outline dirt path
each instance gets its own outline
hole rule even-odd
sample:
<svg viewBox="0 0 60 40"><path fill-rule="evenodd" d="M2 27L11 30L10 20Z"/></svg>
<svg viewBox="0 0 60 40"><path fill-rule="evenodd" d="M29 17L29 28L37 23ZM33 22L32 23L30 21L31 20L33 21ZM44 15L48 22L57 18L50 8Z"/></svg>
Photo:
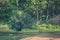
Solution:
<svg viewBox="0 0 60 40"><path fill-rule="evenodd" d="M21 39L19 40L60 40L60 35L58 34L42 34L44 35L40 35L29 37Z"/></svg>
<svg viewBox="0 0 60 40"><path fill-rule="evenodd" d="M33 36L35 37L31 37L20 39L21 40L60 40L60 38L56 38L48 37L43 37Z"/></svg>

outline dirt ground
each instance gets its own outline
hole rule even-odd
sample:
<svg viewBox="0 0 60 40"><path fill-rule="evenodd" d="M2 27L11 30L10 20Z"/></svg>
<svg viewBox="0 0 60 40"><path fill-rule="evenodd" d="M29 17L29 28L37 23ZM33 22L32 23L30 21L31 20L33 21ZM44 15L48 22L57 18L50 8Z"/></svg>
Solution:
<svg viewBox="0 0 60 40"><path fill-rule="evenodd" d="M60 40L60 38L56 38L46 37L41 37L33 36L35 37L31 37L20 39L21 40Z"/></svg>
<svg viewBox="0 0 60 40"><path fill-rule="evenodd" d="M23 38L19 40L60 40L60 34L42 34L44 35L40 35L29 37Z"/></svg>

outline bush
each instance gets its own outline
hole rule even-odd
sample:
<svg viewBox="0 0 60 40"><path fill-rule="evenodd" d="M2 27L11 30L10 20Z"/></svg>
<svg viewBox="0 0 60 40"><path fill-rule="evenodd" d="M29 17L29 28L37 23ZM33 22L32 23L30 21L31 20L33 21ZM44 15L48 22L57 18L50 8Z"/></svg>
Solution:
<svg viewBox="0 0 60 40"><path fill-rule="evenodd" d="M40 32L44 31L42 32L50 32L59 31L60 33L59 29L60 31L60 26L58 25L46 24L34 24L32 27L35 29L39 30Z"/></svg>

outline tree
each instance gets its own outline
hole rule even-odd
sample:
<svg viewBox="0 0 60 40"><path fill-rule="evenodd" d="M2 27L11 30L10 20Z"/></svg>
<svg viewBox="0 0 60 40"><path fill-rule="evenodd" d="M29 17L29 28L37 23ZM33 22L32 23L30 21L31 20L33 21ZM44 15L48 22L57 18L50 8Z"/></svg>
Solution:
<svg viewBox="0 0 60 40"><path fill-rule="evenodd" d="M23 29L22 28L23 27L27 28L25 27L30 28L32 28L32 24L33 26L35 22L36 25L36 21L38 25L38 21L40 23L47 23L49 22L47 21L51 19L49 18L56 17L54 16L59 14L59 9L60 11L59 7L60 9L59 3L60 5L59 1L60 2L59 0L6 0L2 1L2 0L0 2L0 22L3 23L4 22L5 23L12 23L10 24L11 26L12 27L17 30L19 30ZM10 22L10 21L11 21L12 22ZM18 21L18 22L17 23L17 21ZM22 26L22 25L23 25L24 26ZM21 28L21 29L20 29L20 28Z"/></svg>
<svg viewBox="0 0 60 40"><path fill-rule="evenodd" d="M16 30L17 31L21 31L23 26L24 26L24 23L21 17L17 14L16 13L15 17L12 17L15 19L11 19L10 22L11 28Z"/></svg>

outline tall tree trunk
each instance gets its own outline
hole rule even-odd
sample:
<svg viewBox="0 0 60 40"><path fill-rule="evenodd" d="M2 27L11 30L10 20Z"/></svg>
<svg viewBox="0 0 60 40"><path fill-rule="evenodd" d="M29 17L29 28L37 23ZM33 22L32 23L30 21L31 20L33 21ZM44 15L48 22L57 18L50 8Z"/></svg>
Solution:
<svg viewBox="0 0 60 40"><path fill-rule="evenodd" d="M16 5L19 6L19 5L18 1L20 0L16 0Z"/></svg>
<svg viewBox="0 0 60 40"><path fill-rule="evenodd" d="M47 14L46 19L46 20L48 24L48 20L49 12L49 0L47 0L47 12L46 16Z"/></svg>
<svg viewBox="0 0 60 40"><path fill-rule="evenodd" d="M38 9L38 5L36 5L36 7L37 11L36 9L37 17L37 23L38 25L39 18Z"/></svg>

